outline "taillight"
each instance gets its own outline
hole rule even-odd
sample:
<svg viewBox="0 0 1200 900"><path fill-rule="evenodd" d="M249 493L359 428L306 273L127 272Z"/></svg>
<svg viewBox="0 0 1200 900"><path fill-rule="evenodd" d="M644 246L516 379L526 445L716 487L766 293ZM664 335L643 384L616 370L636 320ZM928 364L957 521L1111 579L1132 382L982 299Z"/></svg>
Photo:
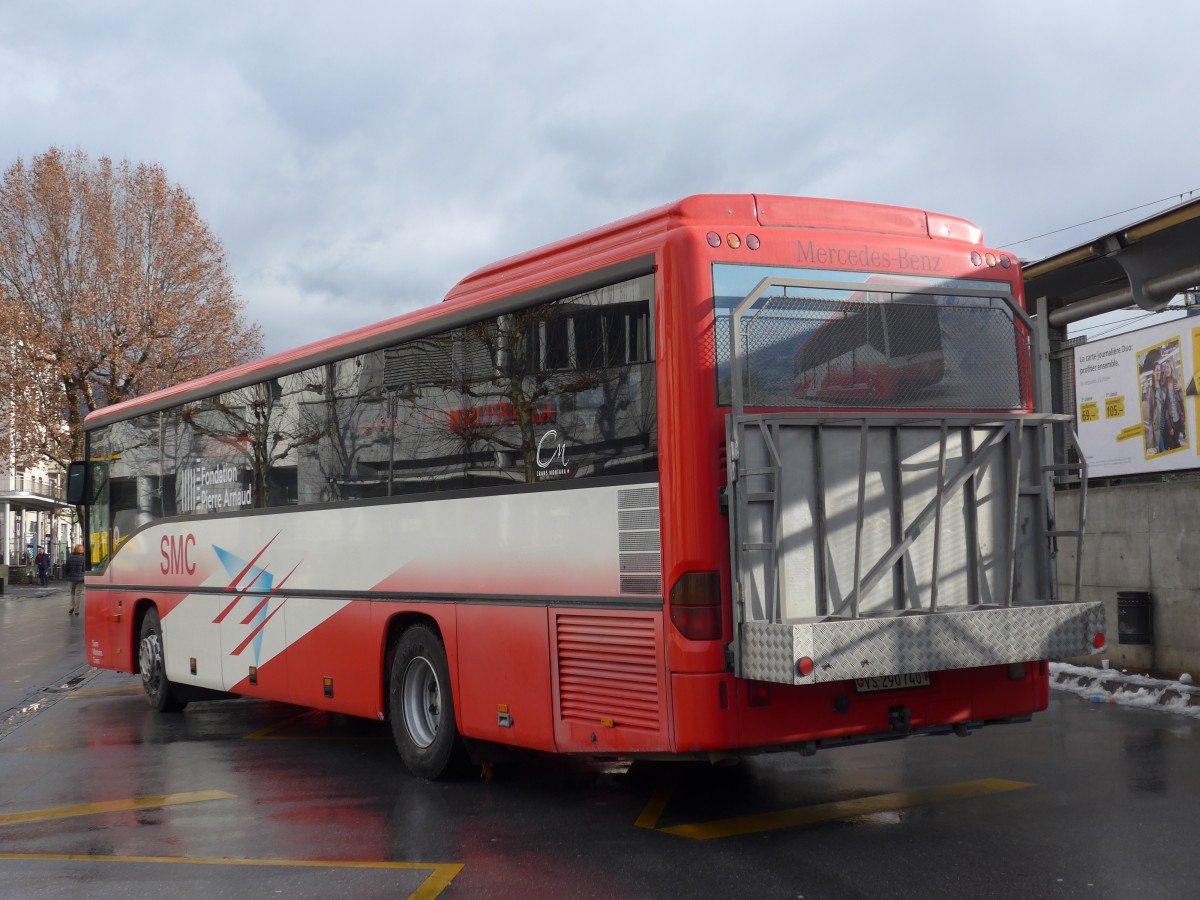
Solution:
<svg viewBox="0 0 1200 900"><path fill-rule="evenodd" d="M682 635L691 640L718 640L722 637L721 620L721 596L719 572L694 572L683 575L672 588L669 601L671 621Z"/></svg>

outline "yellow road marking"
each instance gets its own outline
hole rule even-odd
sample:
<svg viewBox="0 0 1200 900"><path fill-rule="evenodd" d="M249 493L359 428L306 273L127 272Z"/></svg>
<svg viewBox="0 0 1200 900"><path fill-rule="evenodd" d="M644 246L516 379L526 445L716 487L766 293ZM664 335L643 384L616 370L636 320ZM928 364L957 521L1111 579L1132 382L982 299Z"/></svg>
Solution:
<svg viewBox="0 0 1200 900"><path fill-rule="evenodd" d="M748 816L681 825L658 829L663 832L698 840L744 835L814 824L820 822L900 810L947 801L957 800L1034 787L1034 784L1000 779L981 779L960 783L891 793Z"/></svg>
<svg viewBox="0 0 1200 900"><path fill-rule="evenodd" d="M223 799L233 799L235 795L217 790L188 792L68 806L16 813L0 814L0 826L116 812L156 808Z"/></svg>
<svg viewBox="0 0 1200 900"><path fill-rule="evenodd" d="M277 733L305 719L319 716L326 711L314 709L306 711L260 730L245 736L244 740L310 741L359 741L388 740L388 738L365 735L326 735L316 734L284 735Z"/></svg>
<svg viewBox="0 0 1200 900"><path fill-rule="evenodd" d="M648 829L655 829L676 785L677 777L672 777L659 786L649 800L635 823L636 827Z"/></svg>
<svg viewBox="0 0 1200 900"><path fill-rule="evenodd" d="M378 861L297 860L277 859L209 858L137 856L96 856L81 854L22 853L0 853L0 860L99 862L244 866L410 870L434 870L410 896L410 900L430 900L437 897L464 868L464 864L440 863L421 863Z"/></svg>
<svg viewBox="0 0 1200 900"><path fill-rule="evenodd" d="M143 689L139 684L126 686L75 690L68 694L68 698L81 698L107 696L139 695L143 693Z"/></svg>
<svg viewBox="0 0 1200 900"><path fill-rule="evenodd" d="M320 711L316 710L308 710L301 713L248 735L243 739L248 740L260 740L272 738L275 733L282 730L303 719L316 715Z"/></svg>

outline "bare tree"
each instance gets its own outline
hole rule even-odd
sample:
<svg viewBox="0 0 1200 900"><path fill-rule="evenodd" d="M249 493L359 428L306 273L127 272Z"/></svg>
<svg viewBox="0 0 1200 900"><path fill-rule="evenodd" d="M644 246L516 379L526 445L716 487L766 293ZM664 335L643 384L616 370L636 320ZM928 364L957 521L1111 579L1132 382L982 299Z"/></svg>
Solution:
<svg viewBox="0 0 1200 900"><path fill-rule="evenodd" d="M4 173L0 192L0 394L9 401L9 442L0 452L16 454L19 466L39 456L62 463L80 452L81 420L89 411L253 358L262 353L261 328L244 320L242 304L234 292L221 243L198 214L193 199L156 164L91 160L83 153L51 149L27 163L20 159Z"/></svg>

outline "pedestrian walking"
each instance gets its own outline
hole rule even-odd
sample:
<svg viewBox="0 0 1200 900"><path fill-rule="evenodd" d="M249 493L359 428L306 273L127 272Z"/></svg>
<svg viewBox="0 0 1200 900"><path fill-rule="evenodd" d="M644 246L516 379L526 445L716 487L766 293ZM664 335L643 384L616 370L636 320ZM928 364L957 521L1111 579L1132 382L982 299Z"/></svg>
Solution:
<svg viewBox="0 0 1200 900"><path fill-rule="evenodd" d="M83 586L85 566L84 549L82 544L77 544L67 559L65 565L65 576L69 583L71 603L69 614L74 615L79 615L79 603L84 593Z"/></svg>
<svg viewBox="0 0 1200 900"><path fill-rule="evenodd" d="M49 554L43 549L40 548L35 558L35 563L37 571L39 584L42 586L48 586L48 571L50 560Z"/></svg>

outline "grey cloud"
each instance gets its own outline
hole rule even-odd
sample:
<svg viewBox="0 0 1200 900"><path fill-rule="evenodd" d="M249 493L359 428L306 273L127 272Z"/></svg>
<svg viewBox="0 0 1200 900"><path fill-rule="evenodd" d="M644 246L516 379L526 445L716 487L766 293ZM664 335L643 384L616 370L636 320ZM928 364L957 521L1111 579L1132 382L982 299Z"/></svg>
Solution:
<svg viewBox="0 0 1200 900"><path fill-rule="evenodd" d="M695 192L752 191L841 197L930 208L974 220L995 244L1013 241L1200 186L1193 160L1197 139L1190 59L1181 54L1137 52L1198 30L1200 7L1177 0L1133 7L1107 0L1078 7L1025 0L891 4L663 2L619 0L601 5L467 2L455 6L364 2L339 6L314 2L178 5L136 0L110 0L65 9L51 4L15 4L0 24L0 118L0 160L5 166L56 145L100 155L157 161L190 193L224 242L250 316L263 324L269 350L276 351L434 301L460 278L486 263ZM1088 236L1085 230L1018 246L1021 255L1043 255Z"/></svg>

